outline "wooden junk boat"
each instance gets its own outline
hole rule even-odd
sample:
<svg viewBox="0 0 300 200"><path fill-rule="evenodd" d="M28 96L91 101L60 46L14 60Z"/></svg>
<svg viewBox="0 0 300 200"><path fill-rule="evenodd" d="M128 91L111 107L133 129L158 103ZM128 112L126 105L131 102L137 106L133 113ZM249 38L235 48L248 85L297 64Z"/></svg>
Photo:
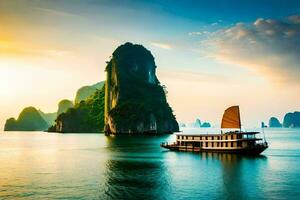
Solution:
<svg viewBox="0 0 300 200"><path fill-rule="evenodd" d="M176 134L176 140L173 144L163 143L162 142L161 147L171 150L176 151L182 151L205 152L220 152L227 153L244 154L257 155L261 153L268 148L268 144L265 139L257 138L256 139L256 135L260 132L245 132L241 131L241 124L239 106L232 106L225 110L223 116L221 125L221 129L232 129L236 130L223 133L223 131L221 130L221 134Z"/></svg>

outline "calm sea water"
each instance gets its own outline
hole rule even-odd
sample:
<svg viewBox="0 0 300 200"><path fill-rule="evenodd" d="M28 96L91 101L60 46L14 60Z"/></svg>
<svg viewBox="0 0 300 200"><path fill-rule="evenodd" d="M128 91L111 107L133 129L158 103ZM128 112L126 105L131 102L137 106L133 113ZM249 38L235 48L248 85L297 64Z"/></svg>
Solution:
<svg viewBox="0 0 300 200"><path fill-rule="evenodd" d="M160 142L176 140L174 135L151 137L106 137L101 134L60 134L37 132L0 132L0 199L300 199L300 129L266 129L265 131L270 147L260 157L251 157L223 154L203 154L167 151L159 147ZM185 132L199 132L199 130L184 129ZM203 131L212 132L208 129L200 129Z"/></svg>

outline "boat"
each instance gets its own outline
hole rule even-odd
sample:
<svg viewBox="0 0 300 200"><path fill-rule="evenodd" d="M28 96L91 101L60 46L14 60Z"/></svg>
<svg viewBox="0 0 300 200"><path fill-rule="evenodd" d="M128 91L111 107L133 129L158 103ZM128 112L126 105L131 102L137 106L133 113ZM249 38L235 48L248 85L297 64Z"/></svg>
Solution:
<svg viewBox="0 0 300 200"><path fill-rule="evenodd" d="M181 133L176 135L176 142L170 144L168 143L162 143L161 147L174 151L180 151L203 152L213 152L230 153L239 154L258 155L268 148L268 144L265 138L258 138L255 136L261 132L247 132L241 130L241 123L239 106L231 106L225 110L222 120L221 127L221 134L185 134ZM224 129L231 129L225 133Z"/></svg>

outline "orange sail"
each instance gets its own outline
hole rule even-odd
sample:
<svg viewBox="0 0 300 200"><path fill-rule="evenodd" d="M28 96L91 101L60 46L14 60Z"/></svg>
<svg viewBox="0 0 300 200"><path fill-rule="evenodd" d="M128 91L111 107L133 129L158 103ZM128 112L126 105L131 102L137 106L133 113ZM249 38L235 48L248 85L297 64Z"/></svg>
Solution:
<svg viewBox="0 0 300 200"><path fill-rule="evenodd" d="M235 128L239 129L241 128L241 124L240 115L239 106L233 106L226 109L223 115L221 126L221 128Z"/></svg>

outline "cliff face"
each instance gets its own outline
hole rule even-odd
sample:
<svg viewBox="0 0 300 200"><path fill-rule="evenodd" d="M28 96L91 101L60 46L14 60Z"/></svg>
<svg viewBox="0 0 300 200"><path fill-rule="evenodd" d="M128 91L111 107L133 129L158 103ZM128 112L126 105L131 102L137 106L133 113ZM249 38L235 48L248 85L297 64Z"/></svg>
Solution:
<svg viewBox="0 0 300 200"><path fill-rule="evenodd" d="M272 128L278 128L282 127L281 123L279 121L276 117L271 117L269 121L269 127Z"/></svg>
<svg viewBox="0 0 300 200"><path fill-rule="evenodd" d="M42 131L47 129L49 125L48 124L40 114L38 110L36 108L32 107L28 107L24 109L23 110L20 114L17 120L13 118L8 119L6 122L4 129L6 131Z"/></svg>
<svg viewBox="0 0 300 200"><path fill-rule="evenodd" d="M111 59L108 63L106 69L107 75L105 93L105 132L108 134L148 133L152 132L159 133L171 133L179 130L175 117L172 110L166 101L165 88L161 86L155 74L156 66L151 52L146 49L141 45L135 45L130 43L126 43L115 50Z"/></svg>
<svg viewBox="0 0 300 200"><path fill-rule="evenodd" d="M284 118L283 122L283 126L289 128L300 127L300 112L297 112L297 111L293 113L287 113Z"/></svg>

